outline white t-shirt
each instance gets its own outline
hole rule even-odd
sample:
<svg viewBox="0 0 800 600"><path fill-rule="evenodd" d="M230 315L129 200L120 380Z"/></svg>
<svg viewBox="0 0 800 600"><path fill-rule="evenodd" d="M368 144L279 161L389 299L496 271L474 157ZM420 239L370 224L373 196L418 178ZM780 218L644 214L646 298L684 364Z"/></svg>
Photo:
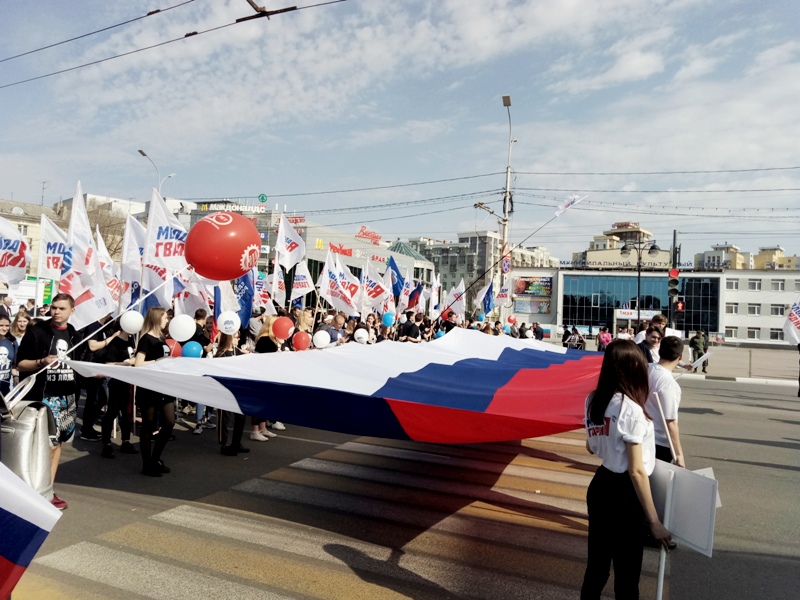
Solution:
<svg viewBox="0 0 800 600"><path fill-rule="evenodd" d="M655 396L657 392L666 421L678 421L678 412L682 390L670 371L659 364L650 364L649 369L649 383L650 391L646 405L646 410L653 420L655 435L655 443L660 446L668 447L670 443L655 400Z"/></svg>
<svg viewBox="0 0 800 600"><path fill-rule="evenodd" d="M625 333L621 332L617 334L616 339L631 340L631 335L628 333Z"/></svg>
<svg viewBox="0 0 800 600"><path fill-rule="evenodd" d="M642 330L637 333L634 338L633 341L638 344L645 340L646 334L646 330Z"/></svg>
<svg viewBox="0 0 800 600"><path fill-rule="evenodd" d="M621 473L628 471L629 466L626 449L626 443L642 444L642 457L646 473L650 476L655 466L655 447L653 423L647 419L642 408L629 398L617 393L611 399L604 415L604 423L597 424L590 422L588 409L591 395L586 399L585 412L586 429L589 446L593 453L601 457L603 466L612 472Z"/></svg>

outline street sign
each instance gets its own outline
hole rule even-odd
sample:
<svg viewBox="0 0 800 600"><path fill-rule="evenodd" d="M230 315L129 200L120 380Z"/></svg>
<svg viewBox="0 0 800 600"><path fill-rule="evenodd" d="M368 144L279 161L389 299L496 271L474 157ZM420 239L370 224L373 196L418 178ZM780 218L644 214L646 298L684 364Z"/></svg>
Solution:
<svg viewBox="0 0 800 600"><path fill-rule="evenodd" d="M506 274L510 272L511 268L511 260L508 256L504 257L503 258L501 265L502 271Z"/></svg>
<svg viewBox="0 0 800 600"><path fill-rule="evenodd" d="M258 197L259 202L264 203L268 202L268 198L266 194L260 194Z"/></svg>

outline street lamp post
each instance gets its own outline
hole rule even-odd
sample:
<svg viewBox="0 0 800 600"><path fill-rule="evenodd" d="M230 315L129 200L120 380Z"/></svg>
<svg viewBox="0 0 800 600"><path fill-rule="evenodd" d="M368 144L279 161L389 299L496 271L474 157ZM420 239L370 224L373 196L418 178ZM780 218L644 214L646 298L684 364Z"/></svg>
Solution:
<svg viewBox="0 0 800 600"><path fill-rule="evenodd" d="M636 253L637 257L637 322L641 322L641 286L642 254L647 248L649 256L654 257L658 255L660 250L655 241L645 240L639 235L635 242L626 242L620 251L621 257L628 257L633 249Z"/></svg>
<svg viewBox="0 0 800 600"><path fill-rule="evenodd" d="M161 196L161 190L164 180L174 177L176 173L169 174L163 178L160 177L160 172L158 167L152 159L146 154L144 150L138 149L139 154L148 159L157 171L157 189L160 196Z"/></svg>
<svg viewBox="0 0 800 600"><path fill-rule="evenodd" d="M507 108L509 128L509 140L506 173L505 190L503 204L503 217L501 223L502 238L501 245L501 260L500 277L501 289L505 286L506 280L506 276L503 270L502 252L505 251L508 241L509 212L511 204L511 195L510 191L511 173L510 159L513 143L518 140L512 136L511 118L510 111L511 101L510 96L502 96L503 106ZM503 323L504 312L502 304L500 310L500 319Z"/></svg>

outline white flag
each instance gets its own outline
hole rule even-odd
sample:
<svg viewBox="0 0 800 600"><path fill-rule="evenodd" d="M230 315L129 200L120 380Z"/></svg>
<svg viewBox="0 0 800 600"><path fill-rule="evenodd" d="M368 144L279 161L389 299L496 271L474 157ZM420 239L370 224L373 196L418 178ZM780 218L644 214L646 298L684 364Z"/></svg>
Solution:
<svg viewBox="0 0 800 600"><path fill-rule="evenodd" d="M436 307L440 304L440 293L441 289L440 276L434 272L431 279L429 313L429 317L433 319L434 318L434 311L440 310Z"/></svg>
<svg viewBox="0 0 800 600"><path fill-rule="evenodd" d="M297 265L295 269L291 295L291 301L306 295L314 289L313 282L307 266L307 262L304 260L296 264Z"/></svg>
<svg viewBox="0 0 800 600"><path fill-rule="evenodd" d="M463 317L465 314L466 309L464 295L465 297L465 285L462 277L458 286L451 289L445 301L445 306L450 308L454 313Z"/></svg>
<svg viewBox="0 0 800 600"><path fill-rule="evenodd" d="M785 322L783 328L785 340L794 344L800 344L800 297L793 304Z"/></svg>
<svg viewBox="0 0 800 600"><path fill-rule="evenodd" d="M46 216L42 214L41 219L41 231L39 249L39 257L37 273L37 277L41 279L56 280L60 280L64 254L66 249L67 234L57 226Z"/></svg>
<svg viewBox="0 0 800 600"><path fill-rule="evenodd" d="M320 296L329 302L335 309L345 313L349 316L357 316L359 313L350 296L342 287L340 283L338 270L335 262L329 249L324 266L316 285L319 289Z"/></svg>
<svg viewBox="0 0 800 600"><path fill-rule="evenodd" d="M121 305L126 308L139 299L140 295L142 275L142 262L146 240L146 230L133 216L128 215L126 222L123 238L122 258L121 263L122 301Z"/></svg>
<svg viewBox="0 0 800 600"><path fill-rule="evenodd" d="M386 287L383 278L372 265L370 260L367 258L364 270L362 272L362 294L361 299L362 313L369 312L374 308L381 308L389 292Z"/></svg>
<svg viewBox="0 0 800 600"><path fill-rule="evenodd" d="M409 269L406 268L403 287L397 301L397 308L398 312L401 312L408 307L410 295L414 287L412 278Z"/></svg>
<svg viewBox="0 0 800 600"><path fill-rule="evenodd" d="M14 285L25 279L27 269L30 264L31 259L28 242L22 237L16 226L4 218L0 218L0 280L4 281L9 285Z"/></svg>
<svg viewBox="0 0 800 600"><path fill-rule="evenodd" d="M489 289L492 285L492 281L490 279L490 283L477 292L476 296L474 300L474 306L479 312L483 313L483 301Z"/></svg>
<svg viewBox="0 0 800 600"><path fill-rule="evenodd" d="M120 269L114 262L109 253L103 238L100 232L99 225L96 225L96 235L98 256L103 277L114 305L113 306L112 316L115 317L119 314L119 306L121 298L121 288Z"/></svg>
<svg viewBox="0 0 800 600"><path fill-rule="evenodd" d="M286 288L282 269L279 265L275 265L275 270L266 278L271 292L272 299L276 302L279 307L285 307L286 303Z"/></svg>
<svg viewBox="0 0 800 600"><path fill-rule="evenodd" d="M498 305L502 306L506 304L510 297L509 292L509 283L506 283L500 290L498 294L496 295L495 300Z"/></svg>
<svg viewBox="0 0 800 600"><path fill-rule="evenodd" d="M339 278L339 282L344 292L348 294L354 306L359 306L361 298L360 295L360 290L361 286L360 282L352 273L347 266L340 261L338 254L335 257L335 265Z"/></svg>
<svg viewBox="0 0 800 600"><path fill-rule="evenodd" d="M556 218L589 196L580 197L576 195L571 195L560 205L555 212Z"/></svg>
<svg viewBox="0 0 800 600"><path fill-rule="evenodd" d="M382 313L396 314L397 311L394 298L392 291L393 281L393 273L392 269L387 267L383 277L383 286L387 291L382 308Z"/></svg>
<svg viewBox="0 0 800 600"><path fill-rule="evenodd" d="M280 218L275 249L278 254L278 263L288 271L305 256L305 244L301 237L289 222L286 217L282 214Z"/></svg>
<svg viewBox="0 0 800 600"><path fill-rule="evenodd" d="M81 329L112 312L114 307L103 278L98 253L93 240L87 212L85 206L80 182L78 182L75 195L73 199L66 247L58 293L66 293L72 296L75 302L75 311L69 320L76 329Z"/></svg>
<svg viewBox="0 0 800 600"><path fill-rule="evenodd" d="M203 282L197 274L192 271L176 273L176 277L183 289L175 295L174 300L175 314L187 314L193 317L195 313L198 309L204 309L209 314L213 314L210 306L213 295L213 290L209 290L208 286Z"/></svg>
<svg viewBox="0 0 800 600"><path fill-rule="evenodd" d="M185 257L185 241L187 233L184 227L171 212L157 191L153 189L150 205L143 260L142 289L147 293L159 288L153 297L160 306L167 309L171 307L174 289L173 280L174 273L185 268L187 264ZM158 287L165 283L164 287Z"/></svg>

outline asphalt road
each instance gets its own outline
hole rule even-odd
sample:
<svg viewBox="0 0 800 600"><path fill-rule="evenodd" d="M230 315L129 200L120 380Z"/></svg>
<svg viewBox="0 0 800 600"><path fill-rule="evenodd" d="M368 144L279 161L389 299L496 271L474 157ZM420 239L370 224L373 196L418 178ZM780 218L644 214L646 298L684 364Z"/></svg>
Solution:
<svg viewBox="0 0 800 600"><path fill-rule="evenodd" d="M138 456L101 459L99 445L78 440L65 454L55 490L71 504L19 585L13 600L257 598L327 599L576 598L585 560L585 491L597 461L584 452L581 433L511 443L453 447L353 437L292 426L268 443L247 442L253 452L234 458L219 456L212 430L196 436L180 428L164 457L174 472L158 480L140 476ZM714 467L723 505L717 512L714 556L710 559L682 548L670 554L666 597L674 599L797 598L800 587L800 518L796 507L800 483L800 419L796 389L683 378L682 437L690 468ZM648 551L641 585L643 598L654 597L657 553Z"/></svg>

